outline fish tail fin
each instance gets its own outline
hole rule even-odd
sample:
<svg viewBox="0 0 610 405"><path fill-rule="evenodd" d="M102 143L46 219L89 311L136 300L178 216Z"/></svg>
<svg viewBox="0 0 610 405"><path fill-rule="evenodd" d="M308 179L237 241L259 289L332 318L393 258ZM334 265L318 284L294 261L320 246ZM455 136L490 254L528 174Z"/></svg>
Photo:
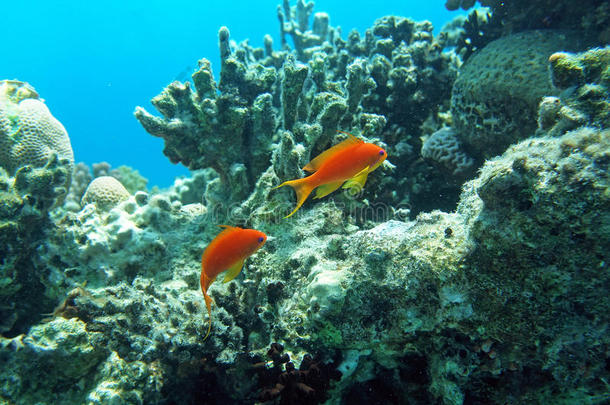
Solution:
<svg viewBox="0 0 610 405"><path fill-rule="evenodd" d="M291 187L295 190L297 198L297 204L291 213L283 218L288 218L292 216L303 204L307 198L316 186L311 184L307 176L306 178L298 179L285 182L273 188L279 188L287 185Z"/></svg>
<svg viewBox="0 0 610 405"><path fill-rule="evenodd" d="M211 317L211 307L212 301L211 297L207 293L207 289L209 285L208 279L203 271L202 271L201 275L200 280L201 289L203 294L208 314L208 328L205 336L203 339L204 342L208 337L211 331L212 318Z"/></svg>
<svg viewBox="0 0 610 405"><path fill-rule="evenodd" d="M208 326L206 334L202 341L204 341L207 339L210 334L211 330L212 319L211 316L211 308L212 300L207 293L204 292L204 297L207 309L208 315Z"/></svg>

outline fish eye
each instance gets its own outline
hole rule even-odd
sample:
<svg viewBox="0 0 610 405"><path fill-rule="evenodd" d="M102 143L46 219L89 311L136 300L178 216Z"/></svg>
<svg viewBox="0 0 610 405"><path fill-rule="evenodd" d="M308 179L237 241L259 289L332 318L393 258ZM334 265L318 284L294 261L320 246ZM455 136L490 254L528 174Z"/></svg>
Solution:
<svg viewBox="0 0 610 405"><path fill-rule="evenodd" d="M258 242L261 243L264 241L264 236L263 238L262 236L258 238Z"/></svg>
<svg viewBox="0 0 610 405"><path fill-rule="evenodd" d="M379 153L380 156L382 156L386 153L385 152L384 150L380 150Z"/></svg>

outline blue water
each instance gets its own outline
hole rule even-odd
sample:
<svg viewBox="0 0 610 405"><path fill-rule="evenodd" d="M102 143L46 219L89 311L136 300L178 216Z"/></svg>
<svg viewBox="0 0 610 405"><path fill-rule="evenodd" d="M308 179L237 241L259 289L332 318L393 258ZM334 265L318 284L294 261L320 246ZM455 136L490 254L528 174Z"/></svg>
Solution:
<svg viewBox="0 0 610 405"><path fill-rule="evenodd" d="M12 2L3 6L3 19L0 29L3 45L0 79L17 79L31 83L46 101L53 115L64 124L70 136L76 160L90 164L105 160L114 166L127 165L134 167L150 180L149 185L169 186L175 176L187 174L187 169L180 165L172 165L162 152L163 141L146 133L133 116L134 106L141 105L152 113L157 113L148 101L172 81L189 79L198 59L205 57L210 60L217 76L219 69L217 33L220 26L226 25L237 43L249 37L251 45L262 46L262 38L267 33L273 36L276 50L279 46L279 26L275 9L281 0L257 0L209 1L111 0L102 2L33 0ZM444 9L445 0L393 0L376 2L361 0L319 0L314 10L329 12L332 26L342 26L344 38L353 27L363 33L377 18L391 14L430 20L437 30L455 14Z"/></svg>

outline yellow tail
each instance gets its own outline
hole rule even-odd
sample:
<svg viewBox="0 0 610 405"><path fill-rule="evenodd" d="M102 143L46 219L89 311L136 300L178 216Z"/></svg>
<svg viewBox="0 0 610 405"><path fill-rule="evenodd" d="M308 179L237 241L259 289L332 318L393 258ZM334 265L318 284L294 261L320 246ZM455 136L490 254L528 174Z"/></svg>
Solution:
<svg viewBox="0 0 610 405"><path fill-rule="evenodd" d="M297 198L297 204L293 211L288 215L283 218L291 217L303 204L309 195L313 190L316 186L311 185L307 176L305 178L287 181L273 188L279 188L287 185L292 187L295 190Z"/></svg>

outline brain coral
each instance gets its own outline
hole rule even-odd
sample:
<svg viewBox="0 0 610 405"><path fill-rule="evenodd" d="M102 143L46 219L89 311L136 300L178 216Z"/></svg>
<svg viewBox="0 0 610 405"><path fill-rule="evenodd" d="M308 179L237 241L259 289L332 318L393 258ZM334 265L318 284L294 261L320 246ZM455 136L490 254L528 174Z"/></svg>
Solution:
<svg viewBox="0 0 610 405"><path fill-rule="evenodd" d="M44 102L38 98L38 94L25 82L4 80L0 82L0 166L4 167L13 176L18 168L27 165L41 167L46 164L51 154L56 153L60 159L67 159L71 170L74 160L73 153L68 135L62 124L52 116Z"/></svg>
<svg viewBox="0 0 610 405"><path fill-rule="evenodd" d="M95 178L89 185L86 190L81 202L83 206L89 203L95 203L97 207L103 210L106 210L111 208L117 204L129 198L130 194L124 186L116 179L110 176L100 176L102 177Z"/></svg>
<svg viewBox="0 0 610 405"><path fill-rule="evenodd" d="M478 53L472 56L463 67L454 85L451 99L454 128L460 141L470 153L478 158L488 158L502 153L507 146L532 135L536 128L537 107L542 97L558 93L549 79L547 64L548 57L555 51L576 48L576 41L570 33L550 31L530 31L504 37L490 43Z"/></svg>
<svg viewBox="0 0 610 405"><path fill-rule="evenodd" d="M463 152L458 141L455 136L454 131L450 128L444 127L430 135L422 144L421 153L424 158L430 159L440 164L447 169L454 175L464 174L469 172L475 161Z"/></svg>

